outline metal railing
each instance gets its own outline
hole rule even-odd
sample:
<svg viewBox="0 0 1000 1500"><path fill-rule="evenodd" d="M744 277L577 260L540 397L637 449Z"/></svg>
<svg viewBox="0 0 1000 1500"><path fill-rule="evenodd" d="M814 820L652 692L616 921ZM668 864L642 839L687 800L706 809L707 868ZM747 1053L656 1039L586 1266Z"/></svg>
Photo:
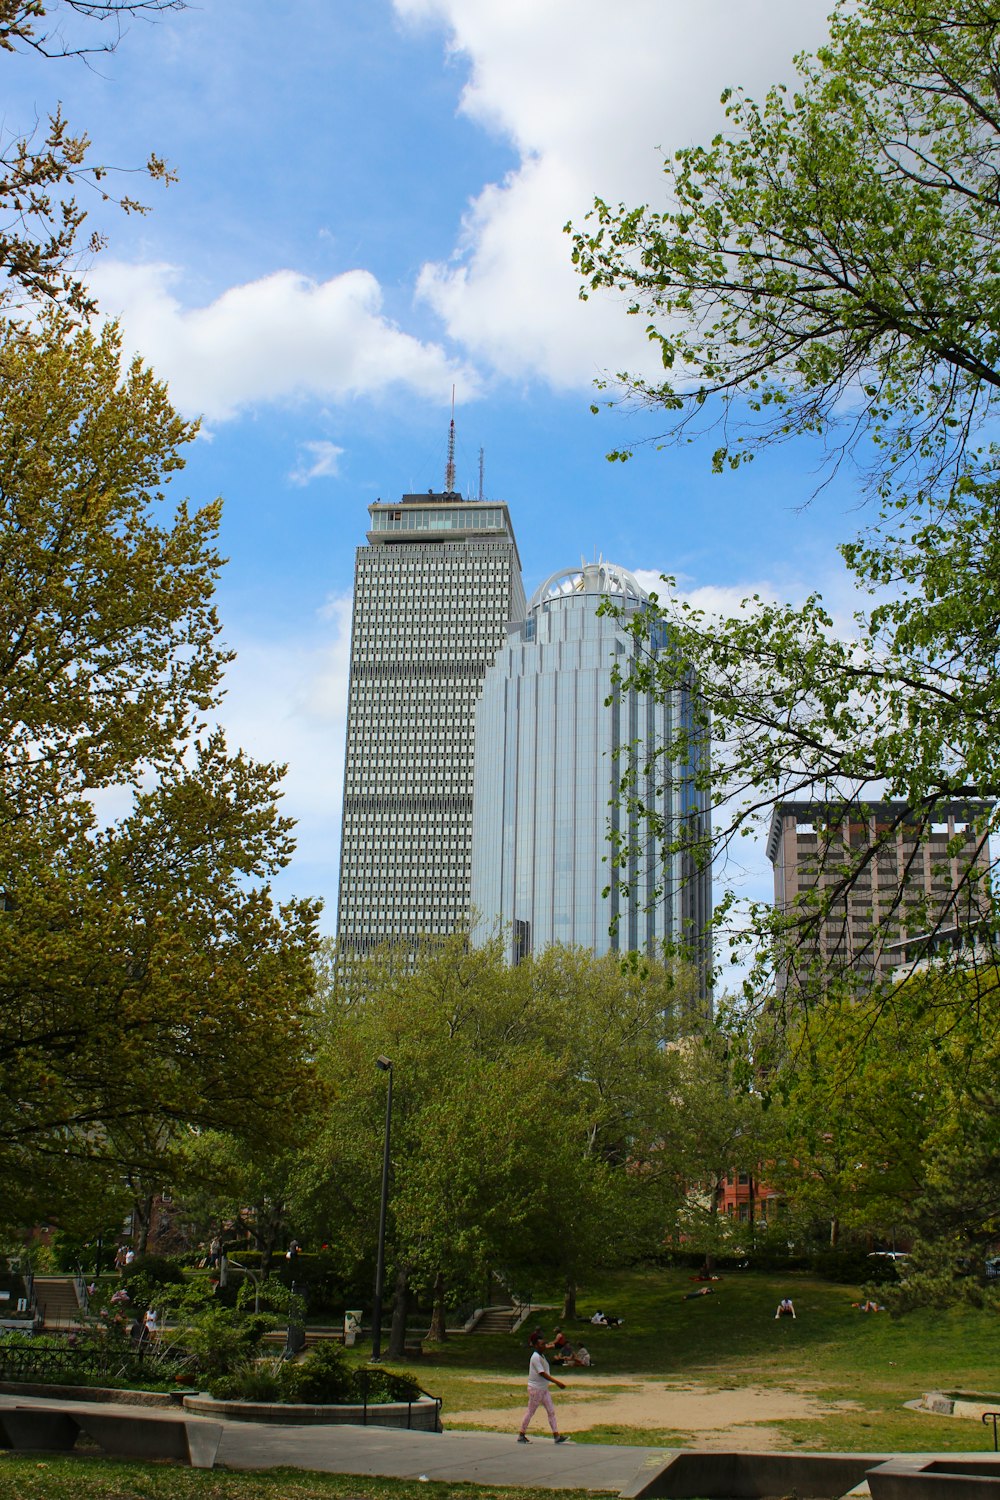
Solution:
<svg viewBox="0 0 1000 1500"><path fill-rule="evenodd" d="M156 1366L166 1364L175 1365L182 1356L168 1348L140 1345L129 1349L92 1347L80 1348L67 1343L62 1346L40 1347L27 1344L0 1342L0 1379L12 1382L58 1382L61 1376L74 1384L84 1383L82 1376L93 1376L99 1379L152 1378L151 1372Z"/></svg>
<svg viewBox="0 0 1000 1500"><path fill-rule="evenodd" d="M984 1425L992 1420L993 1434L993 1448L995 1452L998 1451L998 1429L997 1425L1000 1418L1000 1412L994 1411L983 1412L981 1420Z"/></svg>

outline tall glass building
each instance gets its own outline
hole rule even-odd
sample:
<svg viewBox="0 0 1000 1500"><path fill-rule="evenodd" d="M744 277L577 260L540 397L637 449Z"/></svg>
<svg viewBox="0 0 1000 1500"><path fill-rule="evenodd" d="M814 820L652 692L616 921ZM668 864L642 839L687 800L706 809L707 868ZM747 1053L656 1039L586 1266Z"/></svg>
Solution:
<svg viewBox="0 0 1000 1500"><path fill-rule="evenodd" d="M512 621L523 620L525 603L519 557L506 504L493 501L469 502L454 492L426 493L371 505L367 544L356 552L338 914L339 947L345 956L361 956L384 941L409 943L425 935L448 934L469 916L475 707L484 676Z"/></svg>
<svg viewBox="0 0 1000 1500"><path fill-rule="evenodd" d="M555 943L582 945L599 955L615 949L662 956L664 942L689 944L709 988L711 872L678 855L665 862L645 820L632 818L618 805L617 786L629 763L628 746L650 747L667 744L682 727L694 737L694 686L679 689L663 701L615 686L613 670L626 676L639 648L619 619L598 613L602 601L609 598L629 616L644 608L648 597L628 571L603 562L555 573L532 596L525 619L514 626L486 676L477 712L472 857L472 904L486 930L499 921L509 932L511 961ZM638 790L671 829L690 819L708 832L708 793L694 788L691 765L661 764L655 776L641 779ZM631 852L625 867L616 873L611 863L612 834L623 836ZM617 885L627 879L630 894L623 898ZM654 651L666 645L664 637L652 641Z"/></svg>

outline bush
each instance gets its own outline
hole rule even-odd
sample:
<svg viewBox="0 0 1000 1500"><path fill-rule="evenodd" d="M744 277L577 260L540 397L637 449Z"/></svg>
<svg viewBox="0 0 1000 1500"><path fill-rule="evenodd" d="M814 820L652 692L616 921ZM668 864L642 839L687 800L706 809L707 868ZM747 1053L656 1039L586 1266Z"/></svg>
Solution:
<svg viewBox="0 0 1000 1500"><path fill-rule="evenodd" d="M420 1388L411 1377L386 1370L385 1369L358 1369L354 1374L359 1388L358 1400L362 1399L362 1393L367 1385L367 1400L371 1403L416 1400L421 1393Z"/></svg>
<svg viewBox="0 0 1000 1500"><path fill-rule="evenodd" d="M221 1307L210 1305L191 1317L183 1335L183 1344L199 1371L211 1378L227 1375L245 1366L253 1352L258 1348L264 1335L274 1324L274 1319L265 1315L242 1315Z"/></svg>
<svg viewBox="0 0 1000 1500"><path fill-rule="evenodd" d="M312 1404L348 1404L359 1400L353 1372L345 1363L340 1348L332 1344L321 1344L310 1352L300 1364L284 1366L282 1400Z"/></svg>
<svg viewBox="0 0 1000 1500"><path fill-rule="evenodd" d="M311 1351L301 1363L276 1365L272 1362L246 1360L233 1366L228 1373L216 1375L208 1383L208 1390L215 1399L272 1402L312 1405L359 1405L366 1401L372 1404L417 1399L420 1389L409 1377L381 1369L352 1369L345 1363L341 1349L334 1344L322 1344Z"/></svg>
<svg viewBox="0 0 1000 1500"><path fill-rule="evenodd" d="M288 1399L282 1395L284 1369L276 1369L273 1362L246 1361L237 1366L228 1374L214 1378L207 1383L210 1396L218 1400L237 1400L273 1403Z"/></svg>
<svg viewBox="0 0 1000 1500"><path fill-rule="evenodd" d="M128 1290L134 1277L142 1276L149 1285L155 1287L169 1286L183 1284L186 1280L183 1269L175 1260L155 1255L139 1255L128 1268L122 1282Z"/></svg>
<svg viewBox="0 0 1000 1500"><path fill-rule="evenodd" d="M877 1264L870 1259L865 1249L861 1247L848 1247L814 1252L810 1259L810 1268L817 1274L834 1283L856 1285L871 1278L876 1271Z"/></svg>

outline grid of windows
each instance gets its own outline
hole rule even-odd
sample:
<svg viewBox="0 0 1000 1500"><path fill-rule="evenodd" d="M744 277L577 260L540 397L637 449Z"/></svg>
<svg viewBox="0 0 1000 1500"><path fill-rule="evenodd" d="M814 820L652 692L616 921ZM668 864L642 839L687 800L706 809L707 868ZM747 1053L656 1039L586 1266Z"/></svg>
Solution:
<svg viewBox="0 0 1000 1500"><path fill-rule="evenodd" d="M983 812L983 804L946 804L943 823L919 824L899 801L837 808L821 802L789 802L775 808L767 849L774 868L775 904L780 912L801 916L788 941L789 955L778 976L779 986L813 984L826 969L851 969L863 977L884 979L911 962L908 940L943 930L974 930L983 915L983 889L989 873L989 852L975 828L975 818ZM810 892L825 892L821 909Z"/></svg>
<svg viewBox="0 0 1000 1500"><path fill-rule="evenodd" d="M447 933L467 919L470 902L470 859L475 706L485 672L506 635L508 623L524 616L524 597L517 552L505 505L451 502L439 496L405 496L398 506L372 505L368 545L358 549L355 574L338 923L342 951L361 955L380 943Z"/></svg>
<svg viewBox="0 0 1000 1500"><path fill-rule="evenodd" d="M510 928L510 958L557 942L583 946L599 954L615 949L658 954L667 940L691 946L698 956L707 996L711 958L708 933L711 871L688 869L680 855L665 860L645 820L622 813L616 791L627 762L616 757L617 749L640 741L647 747L671 745L680 726L693 730L694 690L682 687L658 703L650 696L616 689L612 673L616 665L626 677L637 646L618 620L600 613L611 565L585 565L573 588L551 595L537 592L522 627L512 633L487 674L476 717L472 903L489 931L497 920ZM659 761L656 776L639 773L642 798L670 827L686 822L708 833L708 794L695 788L693 764ZM622 898L610 862L609 823L627 843L629 898Z"/></svg>

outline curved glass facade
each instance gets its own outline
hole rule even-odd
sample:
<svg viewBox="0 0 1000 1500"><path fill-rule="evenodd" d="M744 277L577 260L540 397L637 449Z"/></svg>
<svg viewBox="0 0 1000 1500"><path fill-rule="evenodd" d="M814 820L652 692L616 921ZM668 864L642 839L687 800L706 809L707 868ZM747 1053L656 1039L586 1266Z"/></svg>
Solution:
<svg viewBox="0 0 1000 1500"><path fill-rule="evenodd" d="M487 929L497 921L509 927L511 960L554 943L582 945L599 955L614 949L660 955L665 941L692 945L708 986L709 959L707 930L711 901L711 872L682 867L679 858L665 864L642 819L624 828L616 791L632 746L666 745L683 725L693 731L694 688L680 689L664 702L614 687L614 666L625 676L638 645L617 619L597 613L608 594L629 613L642 608L646 596L629 573L601 563L555 575L532 598L525 621L512 627L485 678L476 714L471 887L472 906ZM694 790L690 767L661 765L640 791L671 827L680 819L709 820L707 793ZM627 868L616 873L611 862L613 832L626 839L630 854ZM619 893L618 882L627 878L628 898Z"/></svg>

